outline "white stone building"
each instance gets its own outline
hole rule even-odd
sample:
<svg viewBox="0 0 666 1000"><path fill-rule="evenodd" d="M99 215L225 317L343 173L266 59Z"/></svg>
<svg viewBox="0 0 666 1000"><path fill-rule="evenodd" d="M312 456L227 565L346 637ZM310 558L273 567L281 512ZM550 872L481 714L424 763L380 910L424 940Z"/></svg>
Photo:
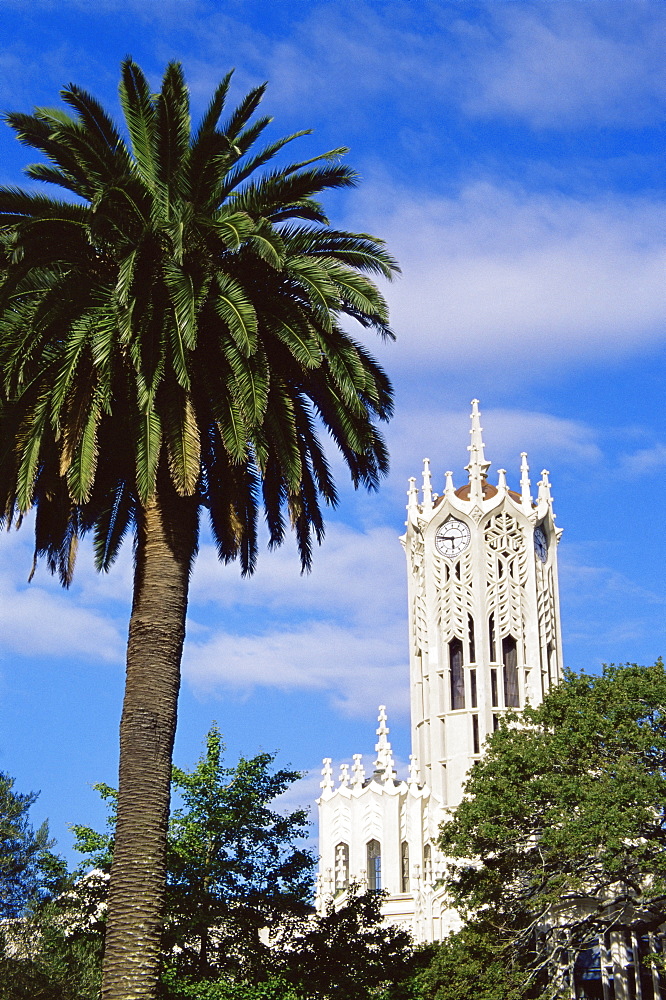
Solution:
<svg viewBox="0 0 666 1000"><path fill-rule="evenodd" d="M449 809L461 801L466 774L482 750L483 742L504 712L540 703L544 693L560 678L562 668L556 549L561 530L555 527L548 472L544 469L535 500L531 495L527 456L522 454L519 491L508 488L505 470L499 470L496 486L489 483L477 400L472 402L470 457L467 482L456 490L451 472L446 473L442 496L432 491L429 460L424 461L421 496L412 478L408 494L406 532L401 539L408 560L412 753L408 781L397 781L384 708L380 708L374 773L365 775L361 754L354 755L352 767L343 763L338 781L334 780L330 758L325 759L319 804L320 867L316 902L321 912L330 898L342 899L351 880L389 891L383 907L387 921L405 926L417 942L438 941L456 926L457 918L436 886L442 863L437 847L438 830Z"/></svg>

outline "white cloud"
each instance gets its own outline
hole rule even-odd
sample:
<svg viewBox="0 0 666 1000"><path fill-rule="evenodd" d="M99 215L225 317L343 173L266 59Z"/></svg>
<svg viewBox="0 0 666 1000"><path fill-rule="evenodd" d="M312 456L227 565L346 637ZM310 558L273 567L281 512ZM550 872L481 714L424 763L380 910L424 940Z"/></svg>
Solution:
<svg viewBox="0 0 666 1000"><path fill-rule="evenodd" d="M420 197L378 179L358 193L352 222L363 220L382 234L401 263L404 276L386 290L399 342L381 353L393 364L400 362L414 366L434 365L443 376L459 377L473 367L491 370L504 379L527 381L542 378L547 369L593 358L617 357L663 340L666 319L666 299L663 294L663 276L666 263L666 204L648 199L609 196L595 201L554 194L537 194L484 182L468 185L454 197Z"/></svg>
<svg viewBox="0 0 666 1000"><path fill-rule="evenodd" d="M195 641L187 644L184 657L184 676L195 688L204 692L222 688L248 693L257 688L268 687L288 691L320 691L328 694L332 706L348 716L365 716L368 705L386 704L392 714L406 715L409 704L408 676L409 672L405 647L405 629L399 625L378 632L315 621L293 630L282 628L252 636L215 631L207 641Z"/></svg>
<svg viewBox="0 0 666 1000"><path fill-rule="evenodd" d="M632 477L638 477L655 471L666 466L666 444L658 443L650 447L640 449L632 453L622 456L620 462L620 472Z"/></svg>
<svg viewBox="0 0 666 1000"><path fill-rule="evenodd" d="M396 607L402 607L406 600L403 586L404 556L395 531L387 527L372 528L366 531L356 530L340 522L330 521L327 526L325 543L316 551L311 573L300 575L298 558L292 538L288 538L284 546L273 552L261 552L257 573L251 579L241 579L238 566L222 569L212 545L202 546L193 575L191 596L200 604L211 603L224 608L260 606L264 613L317 614L329 619L374 622L379 626L392 616Z"/></svg>
<svg viewBox="0 0 666 1000"><path fill-rule="evenodd" d="M70 592L63 590L41 561L32 583L28 583L34 540L33 518L30 514L20 531L0 532L0 633L2 637L2 655L12 654L22 656L80 657L98 661L115 663L123 661L126 638L126 620L116 621L117 603L122 598L124 611L132 592L122 592L121 578L127 579L127 555L123 559L125 571L118 575L118 588L112 580L95 574L88 544L83 546L78 560L75 582Z"/></svg>
<svg viewBox="0 0 666 1000"><path fill-rule="evenodd" d="M93 662L120 662L124 650L124 641L113 623L101 613L83 608L65 594L54 594L39 586L34 585L18 587L4 571L0 576L0 629L3 653L11 653L22 656L49 656L54 658L77 657L89 658Z"/></svg>
<svg viewBox="0 0 666 1000"><path fill-rule="evenodd" d="M570 3L491 3L485 7L490 16L482 28L472 31L470 21L460 19L454 29L466 58L468 77L462 105L472 115L517 117L536 127L552 127L613 124L641 125L662 118L666 94L663 53L666 36L666 18L661 4L620 4L616 2Z"/></svg>

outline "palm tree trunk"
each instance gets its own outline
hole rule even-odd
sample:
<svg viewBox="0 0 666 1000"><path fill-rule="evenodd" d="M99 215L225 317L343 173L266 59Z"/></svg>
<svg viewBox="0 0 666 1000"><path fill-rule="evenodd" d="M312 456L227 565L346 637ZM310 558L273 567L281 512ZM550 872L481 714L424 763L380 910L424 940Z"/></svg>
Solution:
<svg viewBox="0 0 666 1000"><path fill-rule="evenodd" d="M138 531L133 598L127 653L126 687L121 723L118 810L109 899L102 992L103 1000L153 1000L157 990L166 870L166 848L172 760L191 561L197 549L197 516L194 500L177 497L168 484L145 508Z"/></svg>

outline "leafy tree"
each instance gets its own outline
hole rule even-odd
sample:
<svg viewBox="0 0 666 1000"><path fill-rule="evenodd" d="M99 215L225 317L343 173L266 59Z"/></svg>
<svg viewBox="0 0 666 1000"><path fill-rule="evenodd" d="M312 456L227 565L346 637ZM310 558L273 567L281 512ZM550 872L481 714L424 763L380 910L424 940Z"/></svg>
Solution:
<svg viewBox="0 0 666 1000"><path fill-rule="evenodd" d="M89 928L75 928L71 925L69 908L57 899L38 907L22 920L4 928L0 950L0 1000L98 1000L101 980L101 958L103 937L97 933L91 933Z"/></svg>
<svg viewBox="0 0 666 1000"><path fill-rule="evenodd" d="M487 923L476 922L449 936L436 948L426 969L415 976L415 983L420 991L417 995L424 1000L527 1000L540 997L544 986L543 976L531 979L524 955L517 954L510 941L498 934L495 928Z"/></svg>
<svg viewBox="0 0 666 1000"><path fill-rule="evenodd" d="M270 931L288 919L304 918L311 910L312 873L316 861L311 853L295 845L307 835L309 825L305 809L283 814L270 806L302 774L288 769L272 770L275 754L264 753L249 759L241 758L235 767L225 767L222 756L224 748L219 730L213 724L206 738L206 751L191 772L173 767L173 791L180 802L170 817L168 844L166 919L162 944L167 966L175 965L180 975L200 980L228 970L245 979L262 975L271 953L261 941L260 931ZM101 874L110 870L113 856L117 792L105 784L94 786L110 804L109 833L99 833L83 825L74 825L75 846ZM90 872L70 894L74 910L91 924L90 915L106 900L106 885L103 878L91 879Z"/></svg>
<svg viewBox="0 0 666 1000"><path fill-rule="evenodd" d="M409 933L399 928L385 925L381 914L382 893L368 891L361 893L356 886L351 886L345 906L336 908L335 901L330 902L324 915L299 928L289 944L278 953L278 969L303 1000L361 1000L381 993L390 984L399 982L408 976L412 967L412 947Z"/></svg>
<svg viewBox="0 0 666 1000"><path fill-rule="evenodd" d="M46 821L35 831L30 823L29 810L38 797L38 793L19 793L14 790L14 779L0 771L0 920L21 917L28 906L48 897L58 885L63 872L63 863L50 850L54 843L49 837L48 825Z"/></svg>
<svg viewBox="0 0 666 1000"><path fill-rule="evenodd" d="M103 995L108 1000L155 996L164 904L171 765L190 570L197 551L201 508L207 511L220 560L239 559L245 574L255 569L258 512L264 508L271 546L283 542L287 519L295 531L303 567L310 565L312 538L323 538L322 504L335 504L336 491L317 431L324 430L341 452L354 484L374 488L387 467L387 454L374 422L391 416L391 390L387 378L367 352L340 325L341 316L389 336L386 303L368 274L391 278L397 266L376 238L331 229L317 198L323 191L355 184L354 172L338 162L342 149L259 173L298 133L253 149L271 119L253 116L266 88L257 87L222 121L230 76L221 81L196 132L191 129L188 93L180 64L168 65L158 93L129 59L122 66L120 93L126 138L95 99L72 83L60 93L69 110L43 108L6 116L21 142L40 151L49 161L27 167L28 177L64 188L66 201L12 188L0 189L0 514L7 523L36 507L35 551L66 586L72 578L77 541L92 531L98 569L109 569L128 530L135 534L135 577L127 656L127 679L121 727L118 814L109 907Z"/></svg>
<svg viewBox="0 0 666 1000"><path fill-rule="evenodd" d="M206 750L192 772L173 768L174 793L181 799L170 819L167 888L167 918L163 938L162 992L166 998L200 997L204 1000L225 1000L229 996L260 1000L324 1000L330 996L346 1000L365 997L407 977L412 967L411 940L404 931L383 926L380 895L351 889L347 905L337 908L332 903L322 917L314 917L310 903L314 858L295 844L307 834L307 815L302 809L287 813L276 811L274 802L301 774L285 769L271 771L275 755L267 754L240 760L234 768L224 766L222 739L215 725L206 736ZM88 926L93 935L99 926L91 917L104 899L104 880L78 882L70 894L69 928ZM110 868L114 846L112 832L100 834L84 826L75 826L76 845L102 873ZM97 788L110 805L112 831L116 797L114 790L102 784ZM412 993L390 993L390 1000L406 1000Z"/></svg>
<svg viewBox="0 0 666 1000"><path fill-rule="evenodd" d="M511 955L525 967L525 984L549 971L552 994L560 988L555 971L569 965L599 933L632 930L641 937L666 922L666 673L660 660L653 666L607 666L601 676L569 673L538 708L526 708L520 720L510 719L488 741L483 759L474 766L466 787L466 797L441 831L441 848L453 860L445 883L457 908L469 922L490 925L506 964Z"/></svg>
<svg viewBox="0 0 666 1000"><path fill-rule="evenodd" d="M307 813L301 809L283 815L270 806L302 774L288 770L270 771L276 755L264 753L250 759L241 759L234 769L222 766L222 741L216 726L207 734L205 754L191 773L174 767L173 784L183 803L174 811L170 822L168 864L167 921L164 941L165 953L172 953L175 945L179 969L196 973L200 977L210 977L214 971L242 969L246 977L254 966L260 973L268 958L259 938L261 929L271 930L287 918L304 916L309 910L314 857L294 843L308 835Z"/></svg>

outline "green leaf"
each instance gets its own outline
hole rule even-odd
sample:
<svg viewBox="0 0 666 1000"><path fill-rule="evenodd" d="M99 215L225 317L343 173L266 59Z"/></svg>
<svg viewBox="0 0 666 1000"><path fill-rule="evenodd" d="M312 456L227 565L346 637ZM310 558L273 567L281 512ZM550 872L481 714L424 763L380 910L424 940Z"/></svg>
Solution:
<svg viewBox="0 0 666 1000"><path fill-rule="evenodd" d="M247 356L255 350L258 325L255 309L241 285L230 276L219 271L216 277L217 288L214 299L215 310L223 321L238 348Z"/></svg>
<svg viewBox="0 0 666 1000"><path fill-rule="evenodd" d="M144 504L154 497L155 492L157 468L159 463L162 441L162 430L160 418L155 410L151 406L147 411L140 414L137 419L136 426L136 482L139 498Z"/></svg>

